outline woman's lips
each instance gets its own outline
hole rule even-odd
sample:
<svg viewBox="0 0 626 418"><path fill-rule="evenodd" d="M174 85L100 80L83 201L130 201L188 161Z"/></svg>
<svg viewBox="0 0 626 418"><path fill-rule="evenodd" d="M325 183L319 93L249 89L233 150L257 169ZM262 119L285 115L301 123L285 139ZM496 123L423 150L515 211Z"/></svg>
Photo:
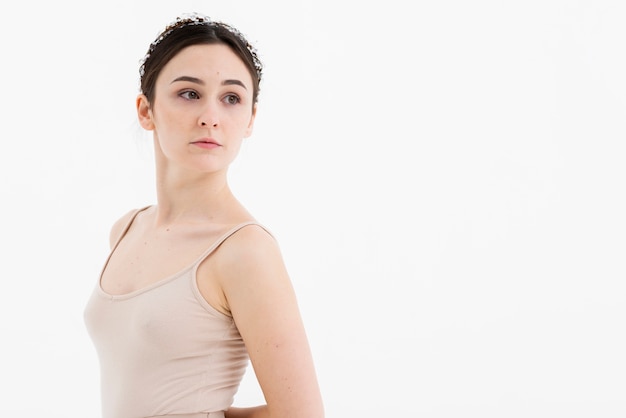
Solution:
<svg viewBox="0 0 626 418"><path fill-rule="evenodd" d="M213 149L221 146L218 142L211 139L203 139L192 142L192 145L198 146L198 147L206 149Z"/></svg>

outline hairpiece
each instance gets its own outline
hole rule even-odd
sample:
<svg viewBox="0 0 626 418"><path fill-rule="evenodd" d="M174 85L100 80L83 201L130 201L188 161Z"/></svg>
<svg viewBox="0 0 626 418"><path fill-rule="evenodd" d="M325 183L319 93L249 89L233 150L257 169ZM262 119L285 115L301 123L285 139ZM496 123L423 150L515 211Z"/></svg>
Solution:
<svg viewBox="0 0 626 418"><path fill-rule="evenodd" d="M169 24L165 28L150 45L147 53L141 61L140 70L140 76L143 77L145 70L145 64L158 45L169 35L174 31L183 27L197 25L204 25L224 28L237 37L246 47L252 57L257 76L260 81L263 67L258 55L256 48L252 45L240 31L229 25L222 22L213 21L210 17L196 13L187 13L178 17Z"/></svg>

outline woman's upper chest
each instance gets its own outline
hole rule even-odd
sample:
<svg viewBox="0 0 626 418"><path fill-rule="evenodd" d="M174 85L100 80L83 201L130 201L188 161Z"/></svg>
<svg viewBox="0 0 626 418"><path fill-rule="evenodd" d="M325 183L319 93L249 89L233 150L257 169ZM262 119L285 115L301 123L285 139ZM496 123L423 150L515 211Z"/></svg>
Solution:
<svg viewBox="0 0 626 418"><path fill-rule="evenodd" d="M138 226L134 228L130 228L114 248L103 271L100 283L103 291L112 295L125 295L144 288L173 276L191 266L215 243L223 229L219 227L190 227L154 229Z"/></svg>

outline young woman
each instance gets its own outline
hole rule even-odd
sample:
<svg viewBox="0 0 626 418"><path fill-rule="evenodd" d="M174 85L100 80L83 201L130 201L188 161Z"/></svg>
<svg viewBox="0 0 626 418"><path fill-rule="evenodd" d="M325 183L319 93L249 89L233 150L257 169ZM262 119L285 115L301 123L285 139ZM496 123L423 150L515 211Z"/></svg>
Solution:
<svg viewBox="0 0 626 418"><path fill-rule="evenodd" d="M103 418L191 417L230 418L258 417L287 418L315 418L325 416L314 365L292 285L274 237L236 200L227 183L227 169L237 155L243 139L251 135L255 118L262 67L255 51L238 30L198 14L177 18L151 45L140 70L142 90L136 102L139 124L153 133L155 151L157 204L130 211L115 223L110 234L111 252L85 310L85 322L100 359ZM250 359L267 404L251 408L230 407Z"/></svg>

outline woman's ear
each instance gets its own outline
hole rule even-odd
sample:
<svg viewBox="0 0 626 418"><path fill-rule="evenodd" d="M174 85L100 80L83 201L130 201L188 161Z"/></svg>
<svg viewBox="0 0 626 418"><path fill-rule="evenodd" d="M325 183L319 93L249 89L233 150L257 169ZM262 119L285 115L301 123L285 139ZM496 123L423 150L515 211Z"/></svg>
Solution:
<svg viewBox="0 0 626 418"><path fill-rule="evenodd" d="M150 131L154 129L154 125L151 108L147 98L144 94L140 94L136 100L136 108L139 122L143 129Z"/></svg>
<svg viewBox="0 0 626 418"><path fill-rule="evenodd" d="M253 129L255 119L257 111L257 104L254 104L252 111L252 112L249 123L244 134L244 138L251 136Z"/></svg>

